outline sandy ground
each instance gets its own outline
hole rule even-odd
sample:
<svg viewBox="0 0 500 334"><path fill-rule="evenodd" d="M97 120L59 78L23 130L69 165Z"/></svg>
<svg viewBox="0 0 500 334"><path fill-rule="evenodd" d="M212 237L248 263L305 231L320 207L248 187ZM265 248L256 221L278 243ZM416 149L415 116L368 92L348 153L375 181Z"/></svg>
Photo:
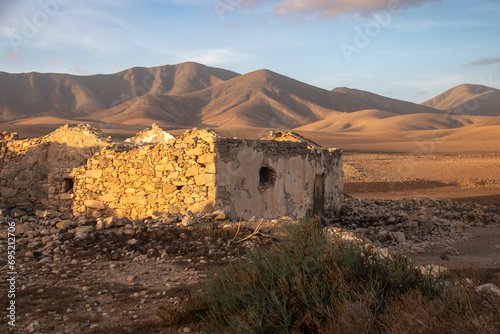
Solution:
<svg viewBox="0 0 500 334"><path fill-rule="evenodd" d="M420 156L404 154L378 154L346 153L344 160L345 182L345 192L353 197L372 198L387 198L391 199L406 198L419 198L450 199L462 202L471 201L482 204L500 204L500 155L496 153L491 153L460 155L434 155Z"/></svg>

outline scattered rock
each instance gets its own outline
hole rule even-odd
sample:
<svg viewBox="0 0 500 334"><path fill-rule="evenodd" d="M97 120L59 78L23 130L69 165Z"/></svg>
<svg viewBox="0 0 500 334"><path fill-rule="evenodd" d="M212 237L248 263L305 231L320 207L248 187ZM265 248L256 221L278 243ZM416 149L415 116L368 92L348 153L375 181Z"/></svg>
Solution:
<svg viewBox="0 0 500 334"><path fill-rule="evenodd" d="M393 236L394 238L397 242L402 243L406 241L405 234L404 232L393 232Z"/></svg>
<svg viewBox="0 0 500 334"><path fill-rule="evenodd" d="M95 227L93 226L78 226L80 227L76 227L75 230L76 233L84 233L88 234L93 232L95 231Z"/></svg>
<svg viewBox="0 0 500 334"><path fill-rule="evenodd" d="M25 215L26 214L25 211L15 208L10 211L10 216L16 218L18 218Z"/></svg>
<svg viewBox="0 0 500 334"><path fill-rule="evenodd" d="M459 251L456 248L449 246L445 248L445 254L448 255L456 256L459 255Z"/></svg>
<svg viewBox="0 0 500 334"><path fill-rule="evenodd" d="M192 226L194 224L194 220L190 217L188 216L184 216L186 217L183 217L182 221L182 225L185 226Z"/></svg>
<svg viewBox="0 0 500 334"><path fill-rule="evenodd" d="M73 238L74 236L74 234L70 232L64 232L66 233L62 233L62 235L61 235L64 240L69 240Z"/></svg>
<svg viewBox="0 0 500 334"><path fill-rule="evenodd" d="M128 239L127 244L132 246L137 244L138 242L138 240L137 240L133 238L129 240Z"/></svg>
<svg viewBox="0 0 500 334"><path fill-rule="evenodd" d="M497 286L491 283L487 283L477 287L476 290L477 291L483 293L487 293L492 295L500 299L500 288Z"/></svg>
<svg viewBox="0 0 500 334"><path fill-rule="evenodd" d="M60 230L66 230L72 227L73 223L69 220L64 220L56 224L56 228L58 228Z"/></svg>
<svg viewBox="0 0 500 334"><path fill-rule="evenodd" d="M32 333L37 331L39 330L41 326L38 321L36 321L32 323L27 327L28 332Z"/></svg>
<svg viewBox="0 0 500 334"><path fill-rule="evenodd" d="M226 214L222 211L218 210L213 212L214 219L217 221L226 220Z"/></svg>

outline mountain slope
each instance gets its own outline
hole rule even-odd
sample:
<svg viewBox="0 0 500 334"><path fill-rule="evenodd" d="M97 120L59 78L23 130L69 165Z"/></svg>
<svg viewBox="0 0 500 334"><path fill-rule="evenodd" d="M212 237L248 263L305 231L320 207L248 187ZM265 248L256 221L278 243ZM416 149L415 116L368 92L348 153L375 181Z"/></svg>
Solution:
<svg viewBox="0 0 500 334"><path fill-rule="evenodd" d="M396 99L390 98L365 91L343 87L339 87L332 90L334 92L341 93L353 98L365 104L370 106L370 109L375 109L389 111L400 115L422 113L438 113L438 111L434 108Z"/></svg>
<svg viewBox="0 0 500 334"><path fill-rule="evenodd" d="M176 128L197 127L241 127L290 129L297 128L305 131L344 132L407 130L451 129L477 122L488 122L476 116L454 116L430 106L436 105L441 108L468 103L478 98L481 102L478 115L486 113L483 107L486 102L494 104L498 90L483 87L479 90L470 85L445 93L427 106L394 99L355 89L337 88L332 91L321 89L268 70L260 70L242 75L226 70L189 62L176 65L168 65L150 68L136 67L113 74L85 76L31 73L19 74L0 73L0 123L23 124L61 124L72 122L94 122L116 127L120 125L148 126L153 123Z"/></svg>
<svg viewBox="0 0 500 334"><path fill-rule="evenodd" d="M145 95L113 108L99 113L99 117L114 122L122 123L129 122L133 119L143 122L147 119L194 126L235 127L292 128L320 120L344 112L350 112L366 108L364 104L354 99L300 82L267 70L259 70L230 79L201 90L177 96L155 95Z"/></svg>
<svg viewBox="0 0 500 334"><path fill-rule="evenodd" d="M398 114L380 110L372 109L368 109L349 113L344 113L332 116L323 120L316 122L294 129L296 131L307 131L330 132L351 131L349 130L360 128L368 124L384 119L398 116Z"/></svg>
<svg viewBox="0 0 500 334"><path fill-rule="evenodd" d="M205 125L220 126L226 125L283 128L291 128L317 121L341 112L352 112L367 107L363 104L356 100L322 89L301 82L267 70L259 70L238 77L206 89L189 95L191 97L195 96L199 99L208 102L201 111L201 119Z"/></svg>
<svg viewBox="0 0 500 334"><path fill-rule="evenodd" d="M422 103L422 105L439 109L445 111L450 114L467 115L494 116L500 116L500 90L480 85L463 84L455 87L433 98Z"/></svg>
<svg viewBox="0 0 500 334"><path fill-rule="evenodd" d="M490 117L474 116L444 115L427 113L417 114L400 115L384 111L372 109L338 115L295 129L295 131L341 132L373 132L396 131L435 130L453 129L469 125L483 120Z"/></svg>
<svg viewBox="0 0 500 334"><path fill-rule="evenodd" d="M37 116L69 117L84 118L104 110L109 109L126 102L136 97L148 94L155 95L176 95L194 92L235 77L240 74L226 70L208 67L200 64L192 63L149 68L138 67L113 74L105 75L79 76L64 74L44 74L38 73L12 74L0 72L0 121L7 121Z"/></svg>

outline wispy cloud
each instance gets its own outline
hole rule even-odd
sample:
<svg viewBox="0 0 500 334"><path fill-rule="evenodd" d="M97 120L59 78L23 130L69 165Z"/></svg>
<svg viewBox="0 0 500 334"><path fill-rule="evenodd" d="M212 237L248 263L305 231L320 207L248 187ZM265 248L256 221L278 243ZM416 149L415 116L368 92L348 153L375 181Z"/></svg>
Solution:
<svg viewBox="0 0 500 334"><path fill-rule="evenodd" d="M394 2L395 1L379 0L282 0L275 6L275 12L279 14L284 15L295 13L302 14L309 14L313 13L322 18L333 18L346 13L365 13L374 10L388 9L389 6L396 7L402 9L410 7L417 7L427 3L437 2L440 0L401 0Z"/></svg>
<svg viewBox="0 0 500 334"><path fill-rule="evenodd" d="M21 59L22 55L22 53L20 52L16 52L6 51L6 55L8 60L12 61L16 61Z"/></svg>
<svg viewBox="0 0 500 334"><path fill-rule="evenodd" d="M500 58L482 58L477 60L476 60L469 63L465 64L465 66L480 66L496 64L500 63Z"/></svg>
<svg viewBox="0 0 500 334"><path fill-rule="evenodd" d="M192 61L202 63L206 65L214 65L234 63L242 62L251 56L237 52L230 49L216 49L214 50L206 50L196 51L189 53L181 55L181 58Z"/></svg>
<svg viewBox="0 0 500 334"><path fill-rule="evenodd" d="M71 67L73 68L69 68L68 71L69 73L78 74L86 74L90 73L87 69L79 67Z"/></svg>

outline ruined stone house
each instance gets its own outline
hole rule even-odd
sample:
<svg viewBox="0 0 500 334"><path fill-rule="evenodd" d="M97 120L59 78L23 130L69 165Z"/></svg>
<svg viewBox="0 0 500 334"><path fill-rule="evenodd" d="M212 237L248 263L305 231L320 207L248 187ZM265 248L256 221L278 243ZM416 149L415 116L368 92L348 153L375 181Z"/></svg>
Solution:
<svg viewBox="0 0 500 334"><path fill-rule="evenodd" d="M164 135L158 127L139 134L127 143L112 143L103 136L101 132L88 126L79 125L63 127L44 137L33 139L0 141L0 208L18 208L29 211L49 209L61 217L69 218L110 216L109 215L126 216L133 219L147 217L160 212L179 212L189 210L193 212L223 210L230 219L269 218L288 216L295 219L307 215L332 217L340 210L343 186L342 150L323 148L301 137L287 133L278 133L262 140L225 138L210 130L189 130L177 138ZM140 138L149 138L146 144Z"/></svg>

